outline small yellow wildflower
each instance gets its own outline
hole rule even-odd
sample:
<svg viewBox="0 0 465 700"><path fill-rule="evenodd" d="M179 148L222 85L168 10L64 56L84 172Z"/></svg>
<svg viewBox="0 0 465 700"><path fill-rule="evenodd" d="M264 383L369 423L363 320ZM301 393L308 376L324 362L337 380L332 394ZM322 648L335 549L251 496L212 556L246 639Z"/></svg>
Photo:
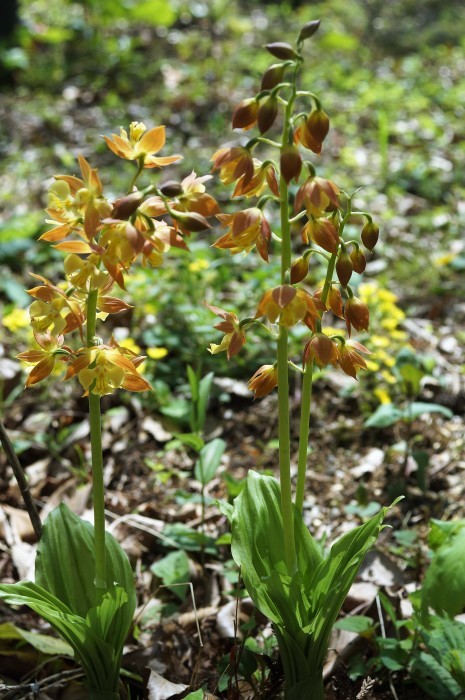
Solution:
<svg viewBox="0 0 465 700"><path fill-rule="evenodd" d="M209 265L209 261L202 259L198 259L200 260L195 260L189 264L188 269L192 272L199 272L203 270L208 269Z"/></svg>
<svg viewBox="0 0 465 700"><path fill-rule="evenodd" d="M373 390L373 393L378 400L379 400L380 404L387 404L392 403L391 399L388 392L383 388L379 387L378 387Z"/></svg>
<svg viewBox="0 0 465 700"><path fill-rule="evenodd" d="M147 356L151 358L152 359L157 360L161 359L167 355L168 353L168 349L164 347L158 347L154 348L147 348L146 352Z"/></svg>
<svg viewBox="0 0 465 700"><path fill-rule="evenodd" d="M141 349L134 340L130 337L125 337L127 338L119 339L118 342L118 346L126 348L130 350L130 351L136 355L138 355L141 353Z"/></svg>
<svg viewBox="0 0 465 700"><path fill-rule="evenodd" d="M28 311L25 309L13 309L12 311L4 316L2 320L3 326L7 328L10 332L14 333L21 329L26 328L30 326L30 319Z"/></svg>

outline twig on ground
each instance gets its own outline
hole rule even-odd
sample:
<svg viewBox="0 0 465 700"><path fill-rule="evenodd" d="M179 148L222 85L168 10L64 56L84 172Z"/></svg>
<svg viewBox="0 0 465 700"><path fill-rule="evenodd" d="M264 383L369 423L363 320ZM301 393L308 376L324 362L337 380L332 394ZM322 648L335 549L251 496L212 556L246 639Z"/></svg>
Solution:
<svg viewBox="0 0 465 700"><path fill-rule="evenodd" d="M15 450L1 421L0 422L0 441L12 469L20 490L25 506L30 518L33 528L38 540L41 538L43 529L39 513L33 499L29 489L25 473L16 454Z"/></svg>

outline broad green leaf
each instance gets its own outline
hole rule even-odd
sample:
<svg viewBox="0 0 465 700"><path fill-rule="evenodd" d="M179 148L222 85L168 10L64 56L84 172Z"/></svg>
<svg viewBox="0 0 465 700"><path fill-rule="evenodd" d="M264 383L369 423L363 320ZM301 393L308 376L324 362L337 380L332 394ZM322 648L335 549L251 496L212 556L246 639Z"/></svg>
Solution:
<svg viewBox="0 0 465 700"><path fill-rule="evenodd" d="M335 623L334 628L353 632L361 636L369 638L373 636L375 629L375 625L373 619L367 616L361 615L349 615Z"/></svg>
<svg viewBox="0 0 465 700"><path fill-rule="evenodd" d="M278 642L282 664L284 669L285 680L286 700L300 700L307 698L314 700L324 700L323 671L323 663L315 663L315 659L312 653L312 637L298 630L294 631L292 635L282 628L276 625L275 632Z"/></svg>
<svg viewBox="0 0 465 700"><path fill-rule="evenodd" d="M378 514L362 525L348 532L333 545L328 555L315 572L305 579L305 588L311 601L311 615L306 629L313 637L313 645L312 654L319 664L323 663L326 652L331 630L365 555L375 542L380 532L387 508L382 508Z"/></svg>
<svg viewBox="0 0 465 700"><path fill-rule="evenodd" d="M216 503L218 508L222 514L223 515L227 518L229 522L231 522L234 510L234 506L231 504L227 502L222 500L218 500Z"/></svg>
<svg viewBox="0 0 465 700"><path fill-rule="evenodd" d="M93 526L76 516L64 503L49 514L44 524L43 536L38 546L36 562L36 583L49 591L67 605L72 612L85 619L89 609L96 607L99 603L99 594L94 584L95 566L93 535ZM106 579L108 590L116 583L120 584L129 596L125 615L128 632L136 604L136 600L133 574L127 556L117 541L110 534L106 533L107 574Z"/></svg>
<svg viewBox="0 0 465 700"><path fill-rule="evenodd" d="M54 637L47 635L29 631L18 627L9 621L0 625L0 639L16 640L23 640L43 654L48 655L60 655L73 656L73 650L71 646L60 638Z"/></svg>
<svg viewBox="0 0 465 700"><path fill-rule="evenodd" d="M188 583L189 579L189 559L184 550L178 550L168 554L160 560L151 565L150 569L179 599L184 600L187 590L187 586L173 585L172 584Z"/></svg>
<svg viewBox="0 0 465 700"><path fill-rule="evenodd" d="M415 653L410 669L410 674L417 684L424 690L428 697L434 698L436 700L454 700L460 696L460 687L454 679L449 671L443 667L442 662L437 660L434 656L423 651Z"/></svg>
<svg viewBox="0 0 465 700"><path fill-rule="evenodd" d="M425 575L422 590L422 614L425 619L428 615L428 607L432 608L439 614L447 614L453 617L462 611L465 606L465 569L464 565L465 553L465 530L463 526L451 529L441 545L435 549L431 563Z"/></svg>
<svg viewBox="0 0 465 700"><path fill-rule="evenodd" d="M248 591L258 608L276 624L282 623L284 615L292 615L292 611L295 607L295 602L290 600L289 591L291 580L284 561L283 526L280 501L280 489L277 480L272 477L262 476L251 470L241 493L235 500L232 521L232 550L233 558L240 567ZM321 553L304 524L299 513L295 511L295 527L296 547L299 571L303 576L309 570L315 570L321 561ZM279 602L274 601L269 591L270 584Z"/></svg>
<svg viewBox="0 0 465 700"><path fill-rule="evenodd" d="M430 523L430 530L428 534L428 546L434 551L458 535L461 530L465 530L465 519L461 519L450 521L444 521L436 519L431 519Z"/></svg>
<svg viewBox="0 0 465 700"><path fill-rule="evenodd" d="M184 696L184 700L203 700L204 696L204 693L202 689L193 692L188 694L189 695Z"/></svg>
<svg viewBox="0 0 465 700"><path fill-rule="evenodd" d="M0 597L8 603L14 605L26 605L43 617L74 650L77 658L84 670L88 684L95 688L105 690L115 690L119 673L119 663L115 665L115 653L112 647L103 640L96 637L83 618L72 613L68 607L52 594L35 583L29 582L21 582L14 584L6 584L0 585Z"/></svg>
<svg viewBox="0 0 465 700"><path fill-rule="evenodd" d="M189 403L184 399L172 399L170 403L165 406L160 406L160 412L164 415L168 416L181 423L189 421L188 419L190 408Z"/></svg>
<svg viewBox="0 0 465 700"><path fill-rule="evenodd" d="M86 621L89 626L96 636L105 640L112 645L116 652L121 651L128 632L125 622L125 615L120 612L121 608L127 603L128 599L126 591L120 585L113 585L104 594L98 606L89 610L86 617Z"/></svg>
<svg viewBox="0 0 465 700"><path fill-rule="evenodd" d="M165 537L173 542L181 549L188 551L201 551L202 549L207 553L215 554L217 551L215 544L214 539L200 532L181 523L174 523L165 526L162 533Z"/></svg>
<svg viewBox="0 0 465 700"><path fill-rule="evenodd" d="M441 405L433 403L419 402L413 402L410 407L405 410L405 417L413 420L424 414L438 413L449 419L453 417L453 412L449 409Z"/></svg>
<svg viewBox="0 0 465 700"><path fill-rule="evenodd" d="M370 427L381 428L393 425L403 418L403 411L400 409L393 403L379 405L375 411L364 423L364 427Z"/></svg>
<svg viewBox="0 0 465 700"><path fill-rule="evenodd" d="M197 452L199 452L205 444L203 439L199 435L195 433L173 433L174 437L187 446L193 449Z"/></svg>
<svg viewBox="0 0 465 700"><path fill-rule="evenodd" d="M378 638L379 652L379 660L388 670L393 672L404 670L408 662L408 656L405 650L401 646L398 639L390 637L384 638Z"/></svg>
<svg viewBox="0 0 465 700"><path fill-rule="evenodd" d="M226 447L225 441L220 438L216 438L205 444L200 451L198 460L196 462L194 470L195 478L204 486L208 484L214 477L219 466Z"/></svg>
<svg viewBox="0 0 465 700"><path fill-rule="evenodd" d="M420 390L420 383L425 374L424 370L419 366L407 362L398 367L398 371L403 381L405 390L408 397L412 397L418 394Z"/></svg>
<svg viewBox="0 0 465 700"><path fill-rule="evenodd" d="M274 622L287 682L287 695L297 700L304 689L312 688L312 698L323 698L321 675L331 630L363 558L378 536L387 509L384 508L367 522L349 532L333 545L328 556L324 560L319 549L307 529L300 514L295 509L295 537L297 557L297 573L290 577L284 561L283 528L280 505L280 488L275 478L262 476L250 471L243 491L235 501L232 522L232 554L241 571L249 594L259 609Z"/></svg>

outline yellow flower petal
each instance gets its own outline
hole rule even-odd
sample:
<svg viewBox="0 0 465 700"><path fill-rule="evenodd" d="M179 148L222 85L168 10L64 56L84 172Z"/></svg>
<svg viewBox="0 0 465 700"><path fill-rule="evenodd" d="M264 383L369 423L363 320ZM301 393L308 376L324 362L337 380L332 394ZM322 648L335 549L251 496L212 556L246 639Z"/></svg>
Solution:
<svg viewBox="0 0 465 700"><path fill-rule="evenodd" d="M148 348L146 351L147 356L151 358L152 359L158 360L163 358L164 357L168 354L168 349L164 347L159 347L155 348Z"/></svg>

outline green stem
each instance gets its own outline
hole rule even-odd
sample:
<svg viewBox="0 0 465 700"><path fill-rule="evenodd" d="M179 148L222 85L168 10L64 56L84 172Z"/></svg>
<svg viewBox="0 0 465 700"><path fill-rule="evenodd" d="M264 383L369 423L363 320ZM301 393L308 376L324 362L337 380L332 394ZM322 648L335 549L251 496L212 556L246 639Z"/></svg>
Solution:
<svg viewBox="0 0 465 700"><path fill-rule="evenodd" d="M298 467L295 502L296 506L302 513L304 497L308 447L310 430L310 422L311 404L313 381L313 361L308 363L305 368L302 386L300 423L299 436L298 459ZM321 301L326 304L337 258L337 252L331 256L328 265L326 275L321 297ZM321 319L317 324L317 330L321 332Z"/></svg>
<svg viewBox="0 0 465 700"><path fill-rule="evenodd" d="M297 569L294 530L294 522L290 465L290 422L289 389L288 344L288 329L281 325L277 345L278 395L278 418L279 462L281 493L281 508L283 520L284 540L284 555L286 566L291 576ZM292 253L289 218L289 195L287 183L281 172L280 177L280 204L281 226L281 284L288 284ZM289 141L290 122L296 89L296 68L293 78L291 95L286 107L280 148L285 149Z"/></svg>
<svg viewBox="0 0 465 700"><path fill-rule="evenodd" d="M321 296L321 300L323 304L326 304L333 276L335 266L337 258L337 253L333 253L329 261L327 271L323 288Z"/></svg>
<svg viewBox="0 0 465 700"><path fill-rule="evenodd" d="M298 457L298 468L296 490L295 503L298 510L302 512L303 508L307 462L307 457L310 427L310 421L311 403L313 380L313 361L307 363L305 368L302 386L300 423Z"/></svg>
<svg viewBox="0 0 465 700"><path fill-rule="evenodd" d="M138 160L138 168L131 182L128 190L128 194L132 193L135 185L144 168L144 159L143 157Z"/></svg>
<svg viewBox="0 0 465 700"><path fill-rule="evenodd" d="M279 462L281 493L281 508L283 521L284 539L284 557L289 574L292 575L296 569L296 555L294 533L294 525L290 463L290 431L289 398L288 357L288 329L281 325L277 345L278 395L278 428L279 450Z"/></svg>
<svg viewBox="0 0 465 700"><path fill-rule="evenodd" d="M104 499L103 460L101 419L100 396L92 393L92 386L89 391L89 419L90 427L93 488L94 528L95 580L96 588L106 589L106 557L105 534ZM98 290L92 290L89 294L87 304L87 347L95 346L96 313Z"/></svg>

